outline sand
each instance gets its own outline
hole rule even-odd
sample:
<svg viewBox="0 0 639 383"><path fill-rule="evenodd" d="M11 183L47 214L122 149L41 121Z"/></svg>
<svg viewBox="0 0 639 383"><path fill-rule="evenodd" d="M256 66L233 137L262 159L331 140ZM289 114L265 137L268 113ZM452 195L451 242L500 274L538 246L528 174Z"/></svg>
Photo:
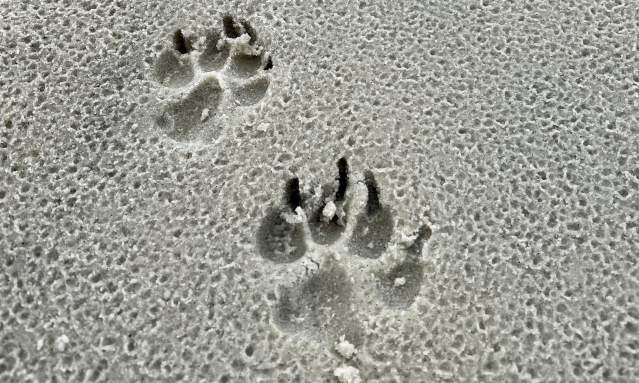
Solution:
<svg viewBox="0 0 639 383"><path fill-rule="evenodd" d="M639 98L638 9L632 1L181 1L4 1L0 5L0 382L639 382Z"/></svg>

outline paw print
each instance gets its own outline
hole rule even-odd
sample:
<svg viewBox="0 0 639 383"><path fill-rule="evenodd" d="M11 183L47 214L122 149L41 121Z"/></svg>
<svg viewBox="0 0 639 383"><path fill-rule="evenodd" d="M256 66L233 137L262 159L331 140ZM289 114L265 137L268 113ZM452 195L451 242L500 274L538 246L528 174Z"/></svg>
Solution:
<svg viewBox="0 0 639 383"><path fill-rule="evenodd" d="M259 103L265 96L269 86L268 72L273 66L272 59L260 43L256 32L248 21L225 16L222 21L222 30L212 29L199 36L195 34L186 34L180 29L174 32L169 45L162 50L157 58L154 68L154 79L162 85L164 100L156 119L157 125L171 137L181 141L203 140L208 141L215 138L219 133L212 123L214 116L225 108L246 107Z"/></svg>
<svg viewBox="0 0 639 383"><path fill-rule="evenodd" d="M341 264L355 258L367 261L364 267L372 267L373 260L383 260L395 231L392 209L382 203L379 186L373 173L368 169L355 185L351 185L348 161L343 157L337 162L338 174L334 182L301 190L299 178L292 178L286 183L282 201L268 208L256 234L257 249L261 257L278 264L302 263L305 257L310 263L315 264L314 271L307 270L297 283L280 288L278 301L274 307L273 320L281 330L296 332L315 330L315 334L326 335L334 341L343 337L355 345L362 345L364 332L361 321L357 317L358 310L356 293L368 294L365 288L355 289L355 280ZM423 282L424 268L421 257L424 246L432 234L431 228L424 223L401 250L400 261L389 261L390 267L377 269L372 272L379 298L386 307L397 309L405 309L411 306L419 293ZM356 205L361 207L359 214L355 214ZM350 267L351 271L362 267Z"/></svg>

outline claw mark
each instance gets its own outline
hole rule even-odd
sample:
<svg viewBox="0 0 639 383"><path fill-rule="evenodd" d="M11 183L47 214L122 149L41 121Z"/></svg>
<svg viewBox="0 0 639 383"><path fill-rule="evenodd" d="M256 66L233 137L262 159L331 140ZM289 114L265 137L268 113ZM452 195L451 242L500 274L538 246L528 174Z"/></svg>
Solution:
<svg viewBox="0 0 639 383"><path fill-rule="evenodd" d="M253 45L257 40L257 33L247 20L241 20L240 23L244 30L249 36L250 37L249 41L249 45Z"/></svg>
<svg viewBox="0 0 639 383"><path fill-rule="evenodd" d="M382 208L379 197L379 188L372 171L368 170L364 174L364 182L366 185L368 191L368 195L366 207L368 216L372 216L378 213Z"/></svg>
<svg viewBox="0 0 639 383"><path fill-rule="evenodd" d="M233 17L229 15L225 15L222 20L223 24L223 27L225 35L230 38L235 38L240 37L241 33L241 29L240 28L235 21Z"/></svg>
<svg viewBox="0 0 639 383"><path fill-rule="evenodd" d="M185 54L189 53L192 49L192 47L190 43L184 36L181 29L177 29L173 36L173 45L175 50L177 51L181 54Z"/></svg>
<svg viewBox="0 0 639 383"><path fill-rule="evenodd" d="M297 207L301 207L302 200L300 191L300 187L299 178L295 177L287 181L285 192L288 206L290 207L292 211L295 211Z"/></svg>
<svg viewBox="0 0 639 383"><path fill-rule="evenodd" d="M337 164L338 168L338 181L339 183L337 191L335 195L335 202L343 201L345 196L348 185L348 178L349 168L348 163L345 157L343 157L338 160Z"/></svg>
<svg viewBox="0 0 639 383"><path fill-rule="evenodd" d="M267 71L273 68L273 65L272 58L269 56L267 59L265 64L263 68L266 72Z"/></svg>
<svg viewBox="0 0 639 383"><path fill-rule="evenodd" d="M417 236L413 242L407 249L408 253L414 256L419 257L421 256L422 250L425 242L429 240L432 235L432 230L427 224L423 224L418 230Z"/></svg>

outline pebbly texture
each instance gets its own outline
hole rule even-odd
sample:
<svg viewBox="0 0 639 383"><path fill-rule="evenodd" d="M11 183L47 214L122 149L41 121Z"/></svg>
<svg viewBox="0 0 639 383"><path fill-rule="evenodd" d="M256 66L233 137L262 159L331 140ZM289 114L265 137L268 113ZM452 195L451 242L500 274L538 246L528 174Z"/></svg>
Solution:
<svg viewBox="0 0 639 383"><path fill-rule="evenodd" d="M639 10L632 1L267 1L4 1L0 9L0 382L331 382L359 379L363 382L635 382L639 380L639 97ZM298 205L293 210L287 181L299 178ZM334 347L343 340L358 351L347 360ZM340 157L348 160L348 187L336 164Z"/></svg>

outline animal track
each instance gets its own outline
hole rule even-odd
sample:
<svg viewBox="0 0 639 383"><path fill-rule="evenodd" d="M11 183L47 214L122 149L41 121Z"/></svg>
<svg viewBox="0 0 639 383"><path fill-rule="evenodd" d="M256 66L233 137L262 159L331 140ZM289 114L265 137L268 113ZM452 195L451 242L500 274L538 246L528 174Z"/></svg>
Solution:
<svg viewBox="0 0 639 383"><path fill-rule="evenodd" d="M352 303L353 286L345 269L339 266L335 260L329 257L321 269L310 275L305 281L280 289L280 298L274 313L274 321L282 330L293 331L314 330L319 334L328 334L335 338L341 335L346 335L352 344L360 345L363 341L363 329L361 325L356 319L356 311Z"/></svg>
<svg viewBox="0 0 639 383"><path fill-rule="evenodd" d="M337 162L338 174L335 182L308 188L303 191L298 178L292 178L286 184L282 200L269 207L257 231L256 239L258 252L263 258L280 264L297 262L306 256L318 269L307 273L291 286L280 287L279 298L273 313L274 323L284 331L320 330L316 334L328 335L333 341L344 335L353 345L362 345L364 332L361 322L357 318L357 290L366 295L366 289L353 289L353 279L340 264L356 259L365 260L364 267L368 266L373 259L378 264L384 264L382 256L388 249L395 230L393 214L390 208L382 203L380 189L373 173L369 170L364 172L362 181L355 184L365 186L359 193L350 182L351 175L347 160L343 158ZM372 273L380 300L388 308L405 309L411 306L419 293L424 277L424 267L421 257L425 245L433 233L424 223L407 246L403 249L400 262L387 261L392 265L380 268ZM351 210L358 208L362 210L355 218L351 218Z"/></svg>
<svg viewBox="0 0 639 383"><path fill-rule="evenodd" d="M155 63L153 74L157 82L163 86L166 98L156 119L157 125L171 137L181 141L203 140L208 141L215 138L219 133L211 124L212 118L226 106L230 108L253 106L265 97L270 81L268 72L273 66L273 60L261 44L254 28L245 20L238 20L231 16L225 16L222 21L222 30L214 29L204 32L200 38L198 34L186 34L180 28L171 35L171 44L161 51Z"/></svg>

